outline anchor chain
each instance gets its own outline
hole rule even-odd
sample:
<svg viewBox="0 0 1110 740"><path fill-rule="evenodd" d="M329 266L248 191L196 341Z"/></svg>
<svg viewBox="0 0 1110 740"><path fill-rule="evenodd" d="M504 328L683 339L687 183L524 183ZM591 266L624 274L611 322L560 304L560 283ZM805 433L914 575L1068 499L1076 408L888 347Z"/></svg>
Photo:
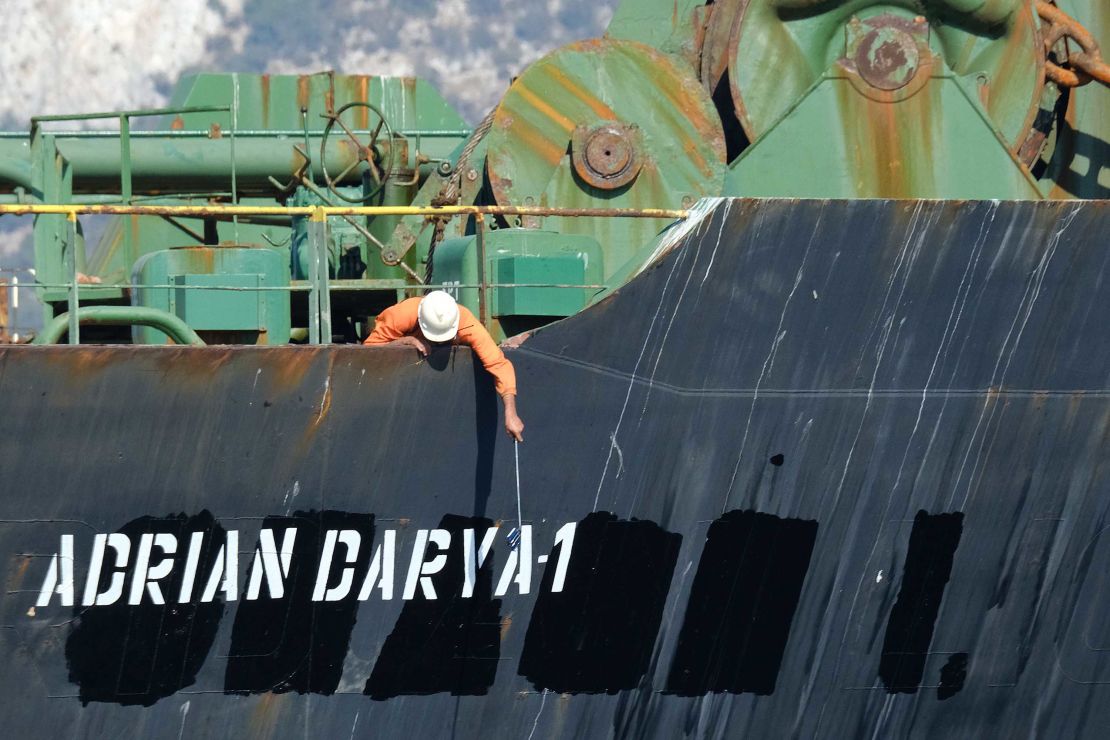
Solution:
<svg viewBox="0 0 1110 740"><path fill-rule="evenodd" d="M1046 76L1060 87L1074 88L1086 85L1095 80L1110 87L1110 65L1103 60L1099 44L1088 29L1055 5L1044 0L1039 0L1036 4L1038 15L1047 24L1043 30L1046 55L1051 54L1055 46L1061 41L1074 43L1080 50L1074 51L1068 49L1066 65L1058 64L1050 59L1046 59Z"/></svg>

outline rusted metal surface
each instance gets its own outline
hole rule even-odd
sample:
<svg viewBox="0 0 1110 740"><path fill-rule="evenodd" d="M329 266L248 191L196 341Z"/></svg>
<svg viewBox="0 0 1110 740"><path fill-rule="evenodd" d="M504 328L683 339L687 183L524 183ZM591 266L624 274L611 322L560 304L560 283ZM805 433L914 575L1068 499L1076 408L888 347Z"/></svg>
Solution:
<svg viewBox="0 0 1110 740"><path fill-rule="evenodd" d="M922 126L922 133L927 133L932 126L929 118L940 113L940 105L914 101L922 109L909 116L904 108L888 107L914 97L927 85L943 63L936 58L929 44L931 30L928 22L922 15L910 20L891 14L883 14L861 21L854 17L848 24L848 43L845 57L838 61L836 74L845 73L855 92L880 106L864 105L868 113L857 117L846 115L845 129L853 125L847 121L862 121L861 128L878 124L888 126L901 119L911 122L906 128ZM923 158L909 156L909 143L900 140L884 146L890 149L907 148L902 158L918 160ZM892 164L900 158L888 151L878 161ZM890 192L891 197L906 197L910 192ZM866 145L859 149L860 158L866 158L868 153ZM876 141L875 148L885 145Z"/></svg>
<svg viewBox="0 0 1110 740"><path fill-rule="evenodd" d="M493 384L465 349L445 350L427 363L401 348L0 348L0 411L21 442L0 447L6 494L0 498L0 649L0 687L20 699L0 705L0 720L12 736L329 737L580 737L996 737L1101 738L1110 719L1110 675L1102 644L1110 557L1105 443L1110 431L1110 349L1099 307L1110 304L1106 249L1108 203L724 201L644 274L602 303L506 352L517 368L528 440L520 449L524 523L531 527L530 586L492 594L509 561L501 532L482 561L467 560L464 537L516 518L513 449L500 432ZM190 532L217 531L237 534L237 585L180 603ZM361 534L352 591L334 602L311 601L327 528ZM129 604L141 537L181 523L180 514L208 524L172 529L179 546L157 605L139 580L138 604ZM266 589L248 598L262 528L298 528L282 597ZM122 567L104 560L103 593L118 572L123 587L116 603L81 606L96 533L127 537L131 550ZM435 528L451 537L430 600L420 586L403 596L415 542ZM73 537L74 606L37 602L64 536ZM357 598L370 556L388 533L395 539L395 589ZM563 591L552 591L560 553L555 532L576 524ZM325 586L340 584L345 565L339 549ZM198 568L198 592L217 568ZM413 462L413 449L440 450ZM476 576L464 593L468 561Z"/></svg>
<svg viewBox="0 0 1110 740"><path fill-rule="evenodd" d="M1080 87L1095 80L1110 87L1110 65L1103 60L1099 43L1085 27L1058 7L1043 0L1037 0L1037 13L1049 25L1044 31L1045 54L1052 54L1061 41L1075 43L1079 51L1072 51L1069 45L1067 53L1067 67L1051 61L1046 63L1048 76L1059 85L1070 88Z"/></svg>
<svg viewBox="0 0 1110 740"><path fill-rule="evenodd" d="M701 60L700 77L707 91L711 96L717 89L728 70L730 45L739 18L744 8L750 0L720 0L709 6L711 12L707 18L705 34L701 49Z"/></svg>
<svg viewBox="0 0 1110 740"><path fill-rule="evenodd" d="M711 101L692 72L674 58L638 42L596 39L571 44L555 51L534 64L516 80L498 106L487 141L486 171L493 197L503 206L558 206L589 209L609 206L623 209L662 206L675 209L688 207L701 197L719 194L724 172L725 149L721 122ZM605 272L611 274L651 241L667 225L664 220L636 222L579 221L536 214L536 218L523 217L518 225L593 236L605 247ZM600 163L592 173L585 163L588 134L606 131L610 141L623 140L612 164ZM604 187L597 187L614 164L623 173ZM597 160L605 160L605 145L597 151ZM627 164L619 152L628 149Z"/></svg>
<svg viewBox="0 0 1110 740"><path fill-rule="evenodd" d="M852 61L857 72L869 85L883 91L892 91L905 88L918 73L922 55L919 45L919 39L923 40L928 55L928 28L926 18L919 16L911 21L892 15L882 15L862 21L855 19L849 24L848 58Z"/></svg>
<svg viewBox="0 0 1110 740"><path fill-rule="evenodd" d="M1056 198L1087 198L1110 199L1110 90L1100 85L1089 85L1079 90L1069 90L1066 100L1067 108L1059 113L1062 120L1054 131L1054 142L1050 142L1051 148L1043 157L1047 165L1046 177L1054 186L1050 196ZM1074 18L1081 19L1097 39L1110 39L1110 6L1096 0L1061 0L1059 5Z"/></svg>
<svg viewBox="0 0 1110 740"><path fill-rule="evenodd" d="M909 79L927 81L929 73L942 75L946 65L959 76L980 75L982 104L1013 152L1018 151L1027 138L1039 108L1044 81L1044 57L1032 0L1009 0L1003 3L969 4L953 8L951 4L926 5L918 22L904 11L890 10L882 15L884 31L874 28L875 18L864 18L860 3L835 2L827 3L793 2L747 3L737 10L729 50L729 78L735 112L749 140L755 141L786 114L830 68L826 50L840 48L846 28L849 32L849 62L875 79L874 90L897 89ZM891 79L880 68L892 62L857 57L867 31L852 44L852 23L871 27L868 33L889 34L905 55L920 57L914 76L902 62L894 65L903 72ZM914 37L915 46L899 36L897 30ZM999 28L1005 25L1005 34L990 30ZM929 36L937 39L930 51ZM918 39L924 33L925 45Z"/></svg>
<svg viewBox="0 0 1110 740"><path fill-rule="evenodd" d="M639 173L647 153L643 151L643 143L637 125L607 122L594 126L579 124L574 130L571 141L572 162L576 173L589 184L603 190L615 190L632 182Z"/></svg>

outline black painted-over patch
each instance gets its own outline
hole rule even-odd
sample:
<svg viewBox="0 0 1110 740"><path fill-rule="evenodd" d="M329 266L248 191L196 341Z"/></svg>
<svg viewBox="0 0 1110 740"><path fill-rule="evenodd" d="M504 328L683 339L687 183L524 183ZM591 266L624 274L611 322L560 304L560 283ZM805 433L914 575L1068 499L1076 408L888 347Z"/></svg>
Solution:
<svg viewBox="0 0 1110 740"><path fill-rule="evenodd" d="M667 681L666 692L687 696L699 696L711 692L773 694L819 528L816 521L782 518L752 511L730 511L709 526L705 547L697 569Z"/></svg>
<svg viewBox="0 0 1110 740"><path fill-rule="evenodd" d="M899 593L888 620L879 666L879 677L889 693L915 693L921 684L926 660L945 588L950 578L955 553L961 537L963 514L959 512L933 515L919 510L914 520Z"/></svg>
<svg viewBox="0 0 1110 740"><path fill-rule="evenodd" d="M208 603L178 603L188 545L193 532L204 532L197 573L207 574L212 570L217 552L225 541L225 532L207 510L192 517L182 514L159 518L147 516L135 519L116 531L128 536L132 544L127 566L116 570L113 550L108 547L99 583L106 585L117 571L127 573L122 597L112 605L75 607L75 620L65 648L70 680L78 686L81 703L98 702L149 706L195 683L196 676L211 650L225 607L220 598ZM165 604L155 605L144 591L141 603L128 605L136 549L143 534L174 534L178 544L171 573L158 582ZM155 549L149 565L157 566L166 556Z"/></svg>
<svg viewBox="0 0 1110 740"><path fill-rule="evenodd" d="M363 692L378 701L398 696L448 693L458 696L485 695L494 682L500 656L500 600L492 598L494 551L503 540L500 536L477 572L472 597L462 598L465 571L463 529L474 529L477 543L494 523L486 518L446 515L437 528L449 531L451 536L446 565L430 578L437 598L427 599L421 588L417 588L413 599L406 602L392 632L387 637ZM403 582L408 563L398 562L398 582Z"/></svg>
<svg viewBox="0 0 1110 740"><path fill-rule="evenodd" d="M359 604L357 597L373 553L374 519L373 515L328 511L294 512L293 517L266 517L261 528L274 530L276 547L280 548L287 529L296 526L297 532L289 572L284 582L284 598L273 600L264 582L258 598L251 601L243 600L251 576L248 567L233 627L224 687L226 693L298 692L331 695L338 688ZM346 597L334 602L313 602L312 598L327 530L353 530L359 532L361 544L353 563L346 563L346 545L336 543L330 571L328 587L338 584L342 568L353 568L352 586ZM253 562L253 550L248 557L248 565Z"/></svg>
<svg viewBox="0 0 1110 740"><path fill-rule="evenodd" d="M950 698L962 690L967 677L968 653L961 652L953 654L942 668L940 674L940 682L937 688L937 698L942 701Z"/></svg>
<svg viewBox="0 0 1110 740"><path fill-rule="evenodd" d="M548 689L562 693L612 693L638 687L649 667L682 537L648 521L621 521L608 512L594 512L578 523L563 592L551 593L555 567L546 568L526 635L518 672L534 684L537 690ZM551 564L558 562L557 549L552 551L547 562Z"/></svg>

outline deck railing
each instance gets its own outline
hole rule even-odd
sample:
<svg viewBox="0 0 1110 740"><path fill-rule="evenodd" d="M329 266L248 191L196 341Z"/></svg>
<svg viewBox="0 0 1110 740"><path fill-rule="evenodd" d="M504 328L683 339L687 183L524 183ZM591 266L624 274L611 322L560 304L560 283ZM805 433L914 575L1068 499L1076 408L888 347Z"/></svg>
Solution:
<svg viewBox="0 0 1110 740"><path fill-rule="evenodd" d="M146 289L257 291L275 290L308 293L308 339L310 344L328 344L332 339L331 295L333 291L367 290L366 281L342 281L334 285L329 278L328 247L328 219L333 218L392 216L453 217L458 216L476 216L476 244L478 252L478 282L472 285L427 285L411 268L405 269L412 288L421 290L470 288L478 291L480 321L489 326L488 290L495 288L605 289L609 286L547 283L493 283L486 278L485 216L506 216L685 219L689 214L686 210L570 208L460 205L439 207L385 206L368 207L322 206L293 207L225 205L48 204L0 204L0 216L65 215L68 226L65 254L66 283L37 280L33 287L67 290L68 340L72 345L80 342L80 305L82 285L76 255L78 215L125 215L179 218L212 218L235 219L242 217L306 217L309 221L308 238L310 255L307 285L271 286L200 286L86 283L85 290L113 288L121 290Z"/></svg>

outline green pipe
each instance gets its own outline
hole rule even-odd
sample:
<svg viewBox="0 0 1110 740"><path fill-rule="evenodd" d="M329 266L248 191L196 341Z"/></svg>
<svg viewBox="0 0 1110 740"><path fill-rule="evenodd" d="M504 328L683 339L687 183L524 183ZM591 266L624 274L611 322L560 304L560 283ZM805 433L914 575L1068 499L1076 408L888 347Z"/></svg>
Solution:
<svg viewBox="0 0 1110 740"><path fill-rule="evenodd" d="M0 189L7 190L11 187L31 188L31 166L29 148L26 137L20 140L12 139L0 139Z"/></svg>
<svg viewBox="0 0 1110 740"><path fill-rule="evenodd" d="M232 109L229 105L221 106L194 106L170 108L135 109L131 110L96 112L73 114L62 114L35 116L31 120L33 128L42 122L86 121L97 119L115 119L123 117L131 118L140 117L151 117L176 114L211 112L226 112Z"/></svg>
<svg viewBox="0 0 1110 740"><path fill-rule="evenodd" d="M139 325L152 327L163 332L178 345L204 346L205 342L179 317L162 310L148 307L124 306L90 306L79 308L77 312L79 324L110 325ZM57 344L68 331L68 313L62 313L53 319L34 340L34 344L41 345Z"/></svg>
<svg viewBox="0 0 1110 740"><path fill-rule="evenodd" d="M179 130L131 130L131 138L212 139L212 132L207 129L183 129ZM443 138L466 139L473 132L469 129L399 129L394 133L409 139L418 138ZM303 138L305 131L301 129L237 129L234 134L238 138ZM118 139L119 133L115 130L76 130L54 131L49 132L58 139ZM29 141L27 132L15 131L0 131L0 140L10 139L14 140ZM370 130L355 128L353 132L364 139L368 137ZM307 132L318 141L322 135L322 129L311 129ZM230 129L223 134L230 137Z"/></svg>
<svg viewBox="0 0 1110 740"><path fill-rule="evenodd" d="M214 139L187 139L147 136L130 139L130 170L135 192L152 188L160 190L227 188L231 177L232 144L230 135ZM269 177L286 178L302 161L292 148L301 141L284 137L238 139L234 150L238 185L243 188L273 190ZM77 139L55 138L58 151L72 165L75 191L119 188L122 167L120 142L110 139ZM327 170L339 174L354 163L357 152L345 136L332 135L327 150ZM420 153L436 161L447 156L455 145L452 140L442 139L428 142ZM413 162L398 161L398 169L411 171ZM313 152L319 151L319 138L312 137ZM319 172L319 162L313 162L314 171ZM359 176L351 175L348 180L355 183ZM414 155L414 149L409 147L409 158Z"/></svg>

